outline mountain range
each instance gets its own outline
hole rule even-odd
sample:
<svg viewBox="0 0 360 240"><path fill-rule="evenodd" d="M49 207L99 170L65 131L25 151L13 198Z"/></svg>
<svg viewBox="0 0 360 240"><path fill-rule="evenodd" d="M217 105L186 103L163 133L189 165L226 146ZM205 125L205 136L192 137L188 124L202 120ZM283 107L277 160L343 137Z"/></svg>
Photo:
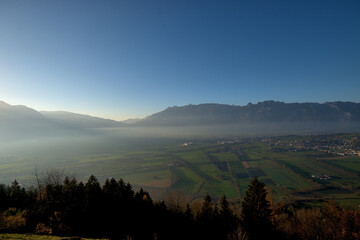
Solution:
<svg viewBox="0 0 360 240"><path fill-rule="evenodd" d="M356 122L360 121L360 104L351 102L333 102L321 104L317 103L288 103L273 101L267 101L254 104L249 103L247 106L241 106L218 104L210 104L190 105L179 107L170 107L163 111L152 115L137 124L152 125L201 125L205 124L254 123L270 123L313 122L335 122L339 123L352 122Z"/></svg>
<svg viewBox="0 0 360 240"><path fill-rule="evenodd" d="M0 101L0 134L6 134L11 135L14 131L24 133L31 134L35 132L37 134L42 133L47 134L62 131L66 131L70 132L93 129L118 128L123 128L127 127L136 128L144 127L148 128L155 127L194 127L201 128L205 126L222 129L228 126L232 128L235 126L238 131L254 131L259 130L267 132L272 132L291 133L294 131L302 133L302 131L309 132L345 132L360 131L360 103L348 102L304 103L287 103L275 101L266 101L255 104L250 103L245 106L241 106L220 104L207 104L191 105L170 107L160 112L151 115L145 118L122 122L79 114L59 111L55 112L45 111L39 112L25 106L13 106Z"/></svg>

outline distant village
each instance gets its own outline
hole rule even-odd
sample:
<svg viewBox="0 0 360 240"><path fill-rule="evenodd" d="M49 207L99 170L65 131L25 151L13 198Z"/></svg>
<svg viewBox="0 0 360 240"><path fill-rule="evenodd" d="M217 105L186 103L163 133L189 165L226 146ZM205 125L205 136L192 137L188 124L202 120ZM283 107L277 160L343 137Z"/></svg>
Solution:
<svg viewBox="0 0 360 240"><path fill-rule="evenodd" d="M225 139L217 140L216 143L221 145L243 143L252 143L260 140L265 144L269 146L269 150L275 152L294 152L315 151L319 151L327 153L330 155L347 156L360 156L360 135L345 135L326 135L304 136L283 136L279 137L257 138L243 138ZM185 142L182 146L189 146L193 145L193 142Z"/></svg>
<svg viewBox="0 0 360 240"><path fill-rule="evenodd" d="M276 152L290 152L313 151L319 151L334 155L345 156L360 156L360 136L334 135L326 135L322 136L312 136L301 138L302 137L286 138L265 138L261 141L269 146L269 150Z"/></svg>
<svg viewBox="0 0 360 240"><path fill-rule="evenodd" d="M360 134L340 134L338 135L329 135L295 136L283 136L263 138L244 138L222 139L216 140L216 143L222 145L242 144L258 142L260 141L268 146L268 150L274 152L295 152L318 151L326 153L326 154L320 156L324 159L331 158L335 156L342 157L340 156L349 157L360 157ZM327 182L335 179L338 177L323 173L311 174L311 179L314 181ZM185 142L182 146L190 146L194 144L193 142ZM225 148L227 151L232 152L231 148ZM316 153L314 156L318 156Z"/></svg>

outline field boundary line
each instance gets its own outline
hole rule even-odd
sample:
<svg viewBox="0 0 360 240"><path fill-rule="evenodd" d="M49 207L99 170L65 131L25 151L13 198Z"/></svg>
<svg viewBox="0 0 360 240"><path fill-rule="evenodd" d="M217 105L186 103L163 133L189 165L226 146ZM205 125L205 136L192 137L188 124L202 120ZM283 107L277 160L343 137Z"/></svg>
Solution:
<svg viewBox="0 0 360 240"><path fill-rule="evenodd" d="M233 183L235 187L236 191L238 195L240 201L242 199L241 194L241 192L238 185L236 178L233 174L232 168L230 162L227 162L227 166L230 174L232 178Z"/></svg>

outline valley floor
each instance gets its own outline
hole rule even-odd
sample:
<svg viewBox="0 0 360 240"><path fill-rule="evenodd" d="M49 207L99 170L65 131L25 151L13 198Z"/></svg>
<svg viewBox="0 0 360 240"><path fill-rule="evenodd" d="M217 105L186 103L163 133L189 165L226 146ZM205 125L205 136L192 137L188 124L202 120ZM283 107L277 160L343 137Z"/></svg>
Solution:
<svg viewBox="0 0 360 240"><path fill-rule="evenodd" d="M67 151L67 155L51 152L39 152L35 149L29 153L0 154L0 183L10 184L15 178L23 186L33 186L35 181L34 172L34 166L44 169L64 169L66 175L75 176L83 182L92 174L98 177L100 184L108 178L121 178L126 182L131 182L135 189L145 188L155 200L165 199L170 191L181 191L188 202L201 198L207 193L218 200L224 193L230 200L239 201L243 198L249 182L252 177L257 176L271 191L271 195L275 200L287 203L292 203L296 202L302 205L318 206L331 199L336 201L344 208L357 209L360 204L360 156L356 155L360 149L360 134L338 134L338 135L308 136L291 136L260 138L218 139L157 142L139 145L132 144L126 148L118 142L104 142L96 148L87 147L78 152ZM112 144L117 148L107 148L103 147Z"/></svg>

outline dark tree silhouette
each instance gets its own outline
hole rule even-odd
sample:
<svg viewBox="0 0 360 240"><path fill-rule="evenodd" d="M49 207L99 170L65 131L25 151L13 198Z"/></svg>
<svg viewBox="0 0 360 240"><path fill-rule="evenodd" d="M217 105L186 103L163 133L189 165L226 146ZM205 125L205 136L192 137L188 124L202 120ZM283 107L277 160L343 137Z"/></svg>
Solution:
<svg viewBox="0 0 360 240"><path fill-rule="evenodd" d="M328 202L323 208L303 209L293 208L290 214L287 206L272 213L264 184L256 178L252 179L242 205L241 222L233 211L227 198L223 195L217 206L208 193L200 204L183 209L167 207L166 201L156 201L152 200L149 193L142 188L136 193L129 183L125 184L123 180L108 179L102 187L95 177L91 176L85 185L74 178L65 177L63 182L50 181L39 188L25 189L15 180L10 186L0 185L0 232L29 232L58 235L66 237L72 236L113 239L171 239L175 240L186 239L222 239L226 240L243 239L310 239L333 239L346 240L359 239L360 225L360 210L347 210L342 208L333 201Z"/></svg>
<svg viewBox="0 0 360 240"><path fill-rule="evenodd" d="M242 209L241 214L242 226L248 235L249 239L260 239L269 238L272 231L272 225L271 220L272 212L270 208L270 202L266 199L267 193L265 188L265 184L259 181L257 177L254 177L251 181L248 187L246 194L242 203Z"/></svg>
<svg viewBox="0 0 360 240"><path fill-rule="evenodd" d="M91 175L85 185L84 194L85 192L85 213L84 230L91 236L96 236L97 229L103 229L102 222L98 223L98 219L101 219L102 215L102 209L104 205L102 203L102 191L99 183L96 177L92 175Z"/></svg>
<svg viewBox="0 0 360 240"><path fill-rule="evenodd" d="M227 239L228 235L233 233L236 229L238 225L238 219L234 212L233 211L230 206L230 204L225 195L223 194L220 200L219 201L219 214L218 212L219 218L218 224L219 228L219 231L221 235L222 239Z"/></svg>

